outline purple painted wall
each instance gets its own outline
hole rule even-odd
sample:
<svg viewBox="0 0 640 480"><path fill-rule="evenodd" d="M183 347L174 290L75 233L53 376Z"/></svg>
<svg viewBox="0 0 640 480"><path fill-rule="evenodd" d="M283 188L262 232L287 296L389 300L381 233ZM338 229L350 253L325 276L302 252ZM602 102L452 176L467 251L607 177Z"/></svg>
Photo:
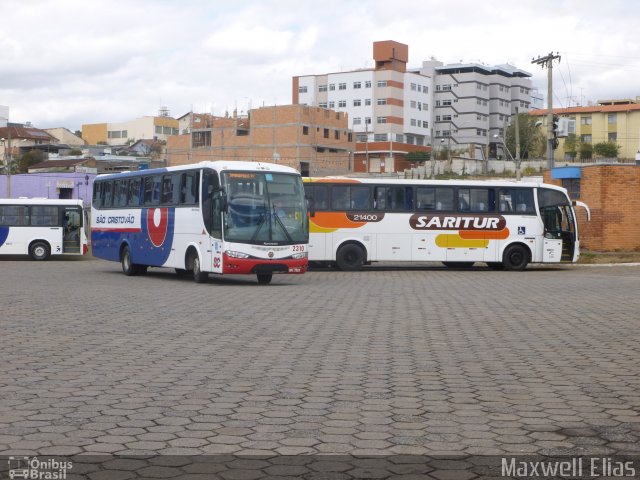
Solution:
<svg viewBox="0 0 640 480"><path fill-rule="evenodd" d="M82 199L86 205L90 205L92 196L93 182L96 176L95 174L75 173L43 173L21 174L11 175L11 198L27 197L31 198L35 197L50 198L54 199L63 198ZM7 198L7 175L0 175L0 198Z"/></svg>

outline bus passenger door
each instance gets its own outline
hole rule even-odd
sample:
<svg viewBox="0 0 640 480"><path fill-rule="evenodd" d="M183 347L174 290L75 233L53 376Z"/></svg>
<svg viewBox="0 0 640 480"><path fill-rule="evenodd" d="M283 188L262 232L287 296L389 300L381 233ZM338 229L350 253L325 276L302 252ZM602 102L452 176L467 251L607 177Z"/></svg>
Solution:
<svg viewBox="0 0 640 480"><path fill-rule="evenodd" d="M558 262L561 260L563 248L563 242L561 228L562 221L560 209L556 206L541 208L542 219L544 224L543 262Z"/></svg>
<svg viewBox="0 0 640 480"><path fill-rule="evenodd" d="M82 210L78 207L64 208L63 229L63 253L81 253L81 240L82 218Z"/></svg>

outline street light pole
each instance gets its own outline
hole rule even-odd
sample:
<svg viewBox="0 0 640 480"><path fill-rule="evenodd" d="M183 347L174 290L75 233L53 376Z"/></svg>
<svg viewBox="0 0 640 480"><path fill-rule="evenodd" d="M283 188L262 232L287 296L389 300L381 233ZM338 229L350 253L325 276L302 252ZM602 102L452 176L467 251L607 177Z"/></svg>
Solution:
<svg viewBox="0 0 640 480"><path fill-rule="evenodd" d="M510 151L506 145L503 138L496 134L495 133L494 138L498 139L503 146L503 148L507 154L511 161L513 161L515 165L516 173L516 177L518 181L521 179L520 165L521 161L520 162L519 154L517 160L516 158L515 160Z"/></svg>

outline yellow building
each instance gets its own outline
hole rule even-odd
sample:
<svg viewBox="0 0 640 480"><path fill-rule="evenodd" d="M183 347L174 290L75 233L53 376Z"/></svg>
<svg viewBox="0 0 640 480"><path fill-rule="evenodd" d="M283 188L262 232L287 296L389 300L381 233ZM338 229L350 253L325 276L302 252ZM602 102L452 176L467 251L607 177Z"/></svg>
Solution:
<svg viewBox="0 0 640 480"><path fill-rule="evenodd" d="M630 161L635 159L636 153L640 152L640 103L636 100L612 100L610 101L599 101L598 105L563 108L553 110L554 115L569 119L569 133L576 135L577 139L584 143L596 144L611 141L617 143L620 147L618 158L623 161ZM571 155L565 152L565 138L560 137L558 147L554 152L554 158L558 161L571 160ZM546 129L546 116L548 110L543 109L531 111L531 115L543 116L543 124Z"/></svg>
<svg viewBox="0 0 640 480"><path fill-rule="evenodd" d="M169 135L178 135L179 121L167 116L146 116L132 121L115 123L82 124L82 138L90 145L102 144L113 145L123 145L143 139L165 141Z"/></svg>

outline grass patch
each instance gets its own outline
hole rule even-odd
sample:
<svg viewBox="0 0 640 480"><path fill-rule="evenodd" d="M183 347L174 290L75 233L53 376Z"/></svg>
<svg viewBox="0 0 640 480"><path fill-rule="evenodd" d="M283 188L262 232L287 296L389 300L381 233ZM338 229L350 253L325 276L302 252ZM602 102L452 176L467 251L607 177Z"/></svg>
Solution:
<svg viewBox="0 0 640 480"><path fill-rule="evenodd" d="M640 252L597 252L583 251L582 250L578 264L596 264L619 263L640 263Z"/></svg>

